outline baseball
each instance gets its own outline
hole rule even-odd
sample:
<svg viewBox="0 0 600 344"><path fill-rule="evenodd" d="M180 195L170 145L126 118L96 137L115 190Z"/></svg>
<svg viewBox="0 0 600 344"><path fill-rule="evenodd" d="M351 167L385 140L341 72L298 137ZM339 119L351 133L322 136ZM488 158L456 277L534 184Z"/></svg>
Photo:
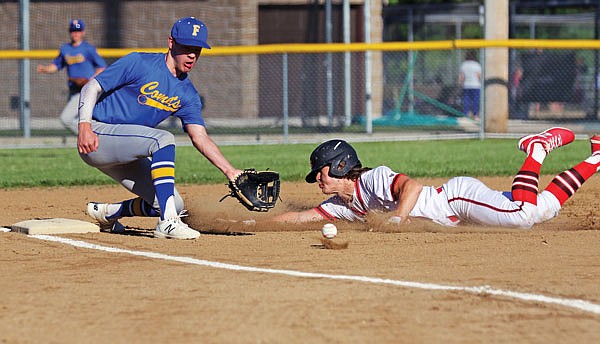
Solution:
<svg viewBox="0 0 600 344"><path fill-rule="evenodd" d="M337 234L337 228L334 224L330 223L326 223L322 228L321 231L323 236L328 239L333 239Z"/></svg>

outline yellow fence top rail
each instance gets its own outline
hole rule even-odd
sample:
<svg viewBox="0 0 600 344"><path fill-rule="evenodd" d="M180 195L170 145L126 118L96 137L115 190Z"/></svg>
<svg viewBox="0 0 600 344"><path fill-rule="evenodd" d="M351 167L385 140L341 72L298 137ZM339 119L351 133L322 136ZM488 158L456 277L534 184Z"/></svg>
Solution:
<svg viewBox="0 0 600 344"><path fill-rule="evenodd" d="M204 49L202 54L208 56L241 55L274 54L321 53L380 51L438 50L465 49L492 48L548 49L600 49L600 40L531 40L527 39L493 40L473 39L475 40L456 40L408 42L358 43L343 43L287 44L275 44L248 46L216 46L211 49ZM57 50L0 50L0 59L54 59L58 54ZM119 49L99 48L98 53L105 58L118 58L133 52L166 52L166 48L131 48Z"/></svg>

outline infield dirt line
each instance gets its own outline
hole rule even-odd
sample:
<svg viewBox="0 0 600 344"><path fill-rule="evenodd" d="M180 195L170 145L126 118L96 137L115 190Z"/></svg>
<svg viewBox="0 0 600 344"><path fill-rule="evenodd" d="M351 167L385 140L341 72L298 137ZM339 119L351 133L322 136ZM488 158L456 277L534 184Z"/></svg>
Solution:
<svg viewBox="0 0 600 344"><path fill-rule="evenodd" d="M534 302L539 302L558 305L576 309L595 314L600 315L600 305L579 299L566 299L530 293L517 292L508 290L496 289L489 286L456 286L406 281L351 275L338 275L297 271L293 270L263 268L231 264L179 256L172 256L154 252L136 251L99 245L82 241L55 236L45 235L27 235L29 237L47 241L57 242L77 247L115 253L121 253L154 259L158 259L228 270L274 274L305 278L340 280L354 281L375 284L393 285L416 289L450 291L460 291L480 295L492 295Z"/></svg>

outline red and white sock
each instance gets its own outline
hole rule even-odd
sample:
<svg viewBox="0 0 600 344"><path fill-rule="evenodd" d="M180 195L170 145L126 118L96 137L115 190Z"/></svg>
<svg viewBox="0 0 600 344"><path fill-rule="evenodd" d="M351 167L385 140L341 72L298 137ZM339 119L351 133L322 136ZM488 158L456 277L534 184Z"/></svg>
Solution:
<svg viewBox="0 0 600 344"><path fill-rule="evenodd" d="M511 190L513 201L521 201L537 205L537 200L539 179L539 175L542 164L547 154L541 143L534 143L531 148L530 151L521 168L513 180L512 189Z"/></svg>
<svg viewBox="0 0 600 344"><path fill-rule="evenodd" d="M592 156L574 167L557 175L548 186L546 190L552 193L559 201L561 206L581 187L584 182L597 172L599 165L600 156ZM588 160L595 160L595 163L588 162Z"/></svg>
<svg viewBox="0 0 600 344"><path fill-rule="evenodd" d="M590 160L591 158L596 157L600 157L600 135L595 135L590 138L590 139L592 155L589 159L585 160L591 163L596 163L594 164L598 165L597 159ZM599 168L600 170L600 165L597 169L597 172Z"/></svg>

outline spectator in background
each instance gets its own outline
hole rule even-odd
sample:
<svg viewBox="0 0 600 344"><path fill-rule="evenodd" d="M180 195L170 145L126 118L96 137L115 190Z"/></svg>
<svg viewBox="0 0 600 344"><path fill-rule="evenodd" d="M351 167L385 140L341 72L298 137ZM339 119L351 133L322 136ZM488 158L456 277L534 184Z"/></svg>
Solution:
<svg viewBox="0 0 600 344"><path fill-rule="evenodd" d="M528 103L523 101L523 86L522 82L523 76L523 68L518 64L514 69L511 79L510 90L510 109L509 118L514 119L528 119L528 112L527 105Z"/></svg>
<svg viewBox="0 0 600 344"><path fill-rule="evenodd" d="M475 51L468 51L466 54L465 61L461 64L460 69L458 82L463 91L463 113L468 116L477 119L479 118L480 88L481 90L481 75L482 71L480 63L477 60Z"/></svg>
<svg viewBox="0 0 600 344"><path fill-rule="evenodd" d="M96 48L84 40L85 30L85 25L83 21L79 19L72 19L69 23L69 30L71 42L61 45L59 54L51 64L37 66L37 72L40 73L52 74L66 67L68 76L69 97L67 103L60 116L61 121L65 127L77 135L78 131L78 102L81 89L89 80L97 75L106 68L107 65L105 61L97 52Z"/></svg>
<svg viewBox="0 0 600 344"><path fill-rule="evenodd" d="M573 89L573 96L572 102L577 104L581 104L585 99L585 77L588 71L588 67L582 57L577 56L575 62L576 60L576 75L574 84Z"/></svg>

